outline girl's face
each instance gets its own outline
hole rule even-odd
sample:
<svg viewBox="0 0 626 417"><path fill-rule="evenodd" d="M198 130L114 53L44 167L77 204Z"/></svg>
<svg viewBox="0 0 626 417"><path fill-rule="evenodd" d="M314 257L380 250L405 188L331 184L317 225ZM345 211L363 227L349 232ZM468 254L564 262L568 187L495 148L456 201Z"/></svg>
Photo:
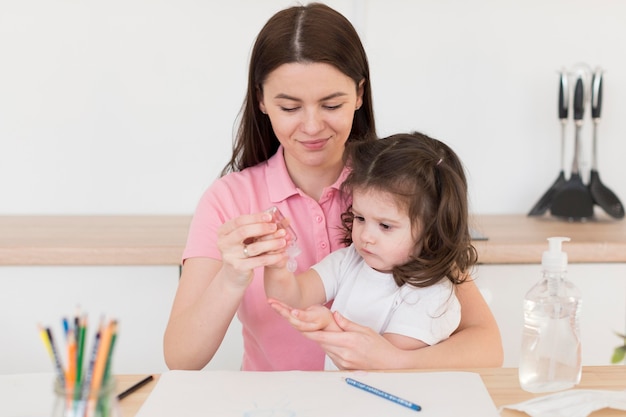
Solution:
<svg viewBox="0 0 626 417"><path fill-rule="evenodd" d="M301 167L336 167L341 160L345 144L351 131L354 113L362 105L363 83L357 88L353 80L331 65L322 63L289 63L280 66L270 73L263 85L263 91L259 95L260 110L269 116L274 132L285 150L285 158L288 168Z"/></svg>
<svg viewBox="0 0 626 417"><path fill-rule="evenodd" d="M396 203L396 196L386 192L376 190L354 189L353 194L352 211L354 215L352 234L352 239L356 249L370 267L382 272L389 272L396 266L407 262L415 247L415 241L411 223L406 208Z"/></svg>

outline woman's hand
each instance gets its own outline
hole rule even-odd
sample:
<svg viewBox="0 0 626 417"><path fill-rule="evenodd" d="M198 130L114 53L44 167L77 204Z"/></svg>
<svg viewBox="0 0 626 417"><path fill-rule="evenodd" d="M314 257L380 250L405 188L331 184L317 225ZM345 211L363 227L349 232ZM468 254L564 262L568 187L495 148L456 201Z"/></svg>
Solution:
<svg viewBox="0 0 626 417"><path fill-rule="evenodd" d="M322 305L313 305L303 310L293 308L286 304L274 299L269 299L268 302L272 308L288 321L295 329L301 332L309 332L321 330L326 331L341 331L341 329L334 320L333 313L326 307Z"/></svg>
<svg viewBox="0 0 626 417"><path fill-rule="evenodd" d="M217 245L222 255L222 267L233 279L235 283L247 286L251 281L254 268L271 265L285 265L285 230L277 226L272 220L272 216L266 212L253 214L241 216L226 222L218 229Z"/></svg>
<svg viewBox="0 0 626 417"><path fill-rule="evenodd" d="M333 312L333 321L339 328L334 331L319 330L315 331L303 332L304 336L318 343L339 369L397 369L402 367L398 364L394 364L404 351L395 347L386 339L371 328L359 325L347 319L337 312Z"/></svg>

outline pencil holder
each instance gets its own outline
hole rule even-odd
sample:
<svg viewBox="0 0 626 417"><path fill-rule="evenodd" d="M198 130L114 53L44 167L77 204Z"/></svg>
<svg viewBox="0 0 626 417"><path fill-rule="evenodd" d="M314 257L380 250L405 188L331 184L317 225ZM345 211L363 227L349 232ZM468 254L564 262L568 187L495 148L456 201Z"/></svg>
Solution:
<svg viewBox="0 0 626 417"><path fill-rule="evenodd" d="M114 379L107 383L94 393L84 389L69 389L63 385L57 380L54 385L55 398L51 417L121 417L117 399Z"/></svg>

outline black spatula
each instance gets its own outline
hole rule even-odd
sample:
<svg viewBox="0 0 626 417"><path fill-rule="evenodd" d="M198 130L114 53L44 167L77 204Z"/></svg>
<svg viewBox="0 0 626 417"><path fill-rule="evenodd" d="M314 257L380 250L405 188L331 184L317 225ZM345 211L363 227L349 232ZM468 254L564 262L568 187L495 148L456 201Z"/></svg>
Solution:
<svg viewBox="0 0 626 417"><path fill-rule="evenodd" d="M597 69L593 77L591 93L591 107L593 123L593 146L592 165L588 187L594 202L608 214L614 218L620 219L624 218L624 208L618 197L606 186L601 182L597 167L597 127L600 119L602 99L602 69Z"/></svg>
<svg viewBox="0 0 626 417"><path fill-rule="evenodd" d="M593 200L587 186L583 183L579 173L579 165L578 161L580 149L580 133L582 126L582 121L584 114L584 93L583 74L578 73L574 91L574 102L573 106L574 110L575 134L574 154L570 178L567 181L557 192L554 197L551 207L551 215L565 218L569 220L584 220L593 216Z"/></svg>
<svg viewBox="0 0 626 417"><path fill-rule="evenodd" d="M561 169L555 181L541 197L528 213L528 216L541 216L550 208L555 194L566 182L564 171L564 151L566 126L568 117L569 101L569 90L567 72L563 69L560 73L559 88L558 111L558 116L561 122Z"/></svg>

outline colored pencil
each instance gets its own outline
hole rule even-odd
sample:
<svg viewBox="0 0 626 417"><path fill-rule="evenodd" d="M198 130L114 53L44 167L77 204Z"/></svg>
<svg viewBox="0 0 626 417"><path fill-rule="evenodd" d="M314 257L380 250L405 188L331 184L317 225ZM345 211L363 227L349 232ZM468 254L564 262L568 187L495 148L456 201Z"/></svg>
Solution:
<svg viewBox="0 0 626 417"><path fill-rule="evenodd" d="M70 327L69 326L69 322L67 318L65 317L62 318L62 323L64 334L66 341L69 336L69 331Z"/></svg>
<svg viewBox="0 0 626 417"><path fill-rule="evenodd" d="M85 347L85 343L87 328L87 317L83 317L79 319L78 332L77 354L76 371L76 380L75 385L78 391L81 386L83 378L83 367Z"/></svg>
<svg viewBox="0 0 626 417"><path fill-rule="evenodd" d="M154 378L151 374L133 385L119 394L118 395L116 399L121 400L134 392L154 379Z"/></svg>
<svg viewBox="0 0 626 417"><path fill-rule="evenodd" d="M45 331L48 342L49 352L51 352L52 359L55 365L59 382L61 385L61 387L65 386L65 374L63 365L62 365L58 350L55 343L52 333L49 327L45 327Z"/></svg>
<svg viewBox="0 0 626 417"><path fill-rule="evenodd" d="M76 339L74 335L74 329L70 328L68 332L67 345L67 358L66 385L66 389L67 393L73 392L76 382L76 370L77 366L76 349Z"/></svg>
<svg viewBox="0 0 626 417"><path fill-rule="evenodd" d="M108 358L110 346L114 328L114 323L110 322L102 327L98 349L95 362L93 365L93 374L91 380L90 395L90 399L97 398L100 389L102 385L104 373L106 366L106 362Z"/></svg>
<svg viewBox="0 0 626 417"><path fill-rule="evenodd" d="M101 335L101 331L102 330L98 329L94 338L94 342L92 347L91 354L88 366L85 373L84 378L81 382L82 384L82 397L86 399L89 395L91 387L91 382L99 348Z"/></svg>
<svg viewBox="0 0 626 417"><path fill-rule="evenodd" d="M90 380L89 396L83 397L88 399L85 416L90 417L94 415L98 401L100 390L102 386L102 381L108 356L113 330L113 323L101 324L99 331L100 337L96 354L95 361L90 366L92 369L92 374Z"/></svg>
<svg viewBox="0 0 626 417"><path fill-rule="evenodd" d="M415 411L420 411L421 407L413 402L403 399L394 395L381 390L351 378L345 378L345 381L350 385L375 395L390 401L407 408L411 409Z"/></svg>
<svg viewBox="0 0 626 417"><path fill-rule="evenodd" d="M112 367L112 358L116 340L117 336L117 321L113 321L113 328L109 350L108 356L106 362L106 366L103 378L103 384L107 384L109 380Z"/></svg>

